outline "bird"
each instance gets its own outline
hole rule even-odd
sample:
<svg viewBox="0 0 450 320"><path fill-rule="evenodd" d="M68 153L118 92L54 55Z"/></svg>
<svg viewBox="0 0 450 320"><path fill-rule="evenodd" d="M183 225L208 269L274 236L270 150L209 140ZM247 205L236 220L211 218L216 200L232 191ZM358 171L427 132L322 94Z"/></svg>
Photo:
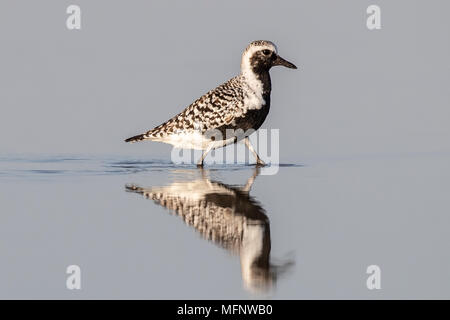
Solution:
<svg viewBox="0 0 450 320"><path fill-rule="evenodd" d="M240 74L234 77L200 97L178 114L167 121L144 133L125 139L125 142L137 142L147 140L168 143L176 148L202 150L202 155L197 163L197 167L203 167L205 157L211 150L244 140L245 145L255 157L257 166L264 166L265 164L253 147L248 137L262 125L268 115L271 103L271 91L272 87L269 71L273 66L282 66L293 69L298 69L294 64L282 58L278 53L277 47L273 42L266 40L258 40L250 43L243 52L241 59Z"/></svg>
<svg viewBox="0 0 450 320"><path fill-rule="evenodd" d="M165 186L143 187L132 183L125 185L125 191L133 193L137 193L163 207L178 216L189 226L193 228L205 239L240 257L242 279L245 288L256 293L268 291L274 284L279 276L289 269L293 262L288 260L279 265L271 263L270 255L271 247L270 222L265 210L259 202L250 195L251 188L256 178L259 174L259 168L255 168L253 173L244 186L228 185L209 177L209 173L202 169L199 177L188 176L189 178L183 180L181 173L177 170L177 181Z"/></svg>

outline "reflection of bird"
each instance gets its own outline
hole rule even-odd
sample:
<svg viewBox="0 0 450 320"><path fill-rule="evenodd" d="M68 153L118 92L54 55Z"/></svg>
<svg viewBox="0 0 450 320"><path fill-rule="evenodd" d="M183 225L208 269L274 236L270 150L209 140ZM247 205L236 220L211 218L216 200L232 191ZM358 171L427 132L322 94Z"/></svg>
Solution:
<svg viewBox="0 0 450 320"><path fill-rule="evenodd" d="M270 288L275 278L275 272L276 268L271 265L269 260L271 245L269 220L262 207L249 194L250 189L257 175L257 170L248 180L246 186L239 188L226 185L222 183L209 180L203 170L201 179L173 183L164 187L157 187L145 188L134 185L127 185L125 190L138 193L160 205L171 210L181 217L188 225L194 227L203 237L240 256L242 276L246 287L256 290Z"/></svg>
<svg viewBox="0 0 450 320"><path fill-rule="evenodd" d="M241 62L241 72L239 76L233 78L202 96L180 113L164 123L145 133L128 138L125 142L135 142L145 140L159 141L171 144L179 148L205 150L198 163L199 167L203 165L203 161L210 150L244 139L246 145L256 158L258 164L264 164L250 143L247 137L261 126L269 112L270 104L271 82L269 71L271 67L279 65L295 69L295 65L285 60L278 55L276 46L271 42L261 40L252 42L244 51Z"/></svg>

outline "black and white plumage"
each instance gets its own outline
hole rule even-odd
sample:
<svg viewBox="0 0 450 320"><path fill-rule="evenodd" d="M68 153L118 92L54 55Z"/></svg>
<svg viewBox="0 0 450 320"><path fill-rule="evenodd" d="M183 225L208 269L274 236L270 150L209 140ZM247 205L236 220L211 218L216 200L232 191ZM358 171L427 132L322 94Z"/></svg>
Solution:
<svg viewBox="0 0 450 320"><path fill-rule="evenodd" d="M143 187L133 184L126 185L126 191L140 194L167 209L178 216L189 226L193 228L204 238L240 257L242 277L245 287L253 291L260 291L268 289L274 284L278 275L282 273L292 262L288 262L280 266L273 265L270 261L271 244L269 219L260 203L248 194L258 174L258 168L243 187L231 186L218 181L213 181L208 177L208 173L202 170L202 177L183 180L178 176L178 181L164 187Z"/></svg>
<svg viewBox="0 0 450 320"><path fill-rule="evenodd" d="M242 56L240 74L202 96L177 115L146 133L131 137L124 141L129 142L134 142L146 140L158 141L168 143L178 148L189 149L205 150L198 164L202 165L205 157L210 150L236 142L242 139L255 156L258 164L264 164L255 151L248 140L248 136L262 125L270 109L271 81L269 71L271 67L279 65L295 69L295 65L285 60L278 55L276 45L269 41L259 40L251 43L245 50ZM219 132L221 139L216 139ZM230 132L235 133L230 136Z"/></svg>

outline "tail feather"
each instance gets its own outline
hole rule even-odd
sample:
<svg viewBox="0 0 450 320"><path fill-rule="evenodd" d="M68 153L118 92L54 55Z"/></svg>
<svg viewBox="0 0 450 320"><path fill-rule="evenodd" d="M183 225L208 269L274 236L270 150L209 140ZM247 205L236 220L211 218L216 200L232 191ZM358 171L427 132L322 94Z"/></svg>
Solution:
<svg viewBox="0 0 450 320"><path fill-rule="evenodd" d="M141 134L125 139L125 142L132 142L130 143L146 140L154 140L161 137L165 134L164 130L164 126L168 123L166 122L142 134Z"/></svg>
<svg viewBox="0 0 450 320"><path fill-rule="evenodd" d="M145 134L141 134L125 139L125 142L132 142L130 143L141 141L148 139L149 136L151 136L147 134L149 133L143 133Z"/></svg>

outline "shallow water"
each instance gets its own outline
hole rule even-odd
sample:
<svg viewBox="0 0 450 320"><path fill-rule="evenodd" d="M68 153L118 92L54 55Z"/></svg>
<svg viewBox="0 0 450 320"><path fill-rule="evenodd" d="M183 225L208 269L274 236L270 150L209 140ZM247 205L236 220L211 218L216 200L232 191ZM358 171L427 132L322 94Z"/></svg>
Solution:
<svg viewBox="0 0 450 320"><path fill-rule="evenodd" d="M308 159L301 163L285 163L275 175L263 175L251 165L209 166L201 170L192 165L176 165L163 160L110 156L4 156L0 158L0 188L1 202L0 247L1 253L0 298L233 298L283 298L290 299L313 298L450 298L450 234L448 230L450 223L450 154L373 155L338 158ZM82 290L66 289L66 267L73 264L80 265L82 272ZM368 290L366 268L375 264L381 268L381 290Z"/></svg>

